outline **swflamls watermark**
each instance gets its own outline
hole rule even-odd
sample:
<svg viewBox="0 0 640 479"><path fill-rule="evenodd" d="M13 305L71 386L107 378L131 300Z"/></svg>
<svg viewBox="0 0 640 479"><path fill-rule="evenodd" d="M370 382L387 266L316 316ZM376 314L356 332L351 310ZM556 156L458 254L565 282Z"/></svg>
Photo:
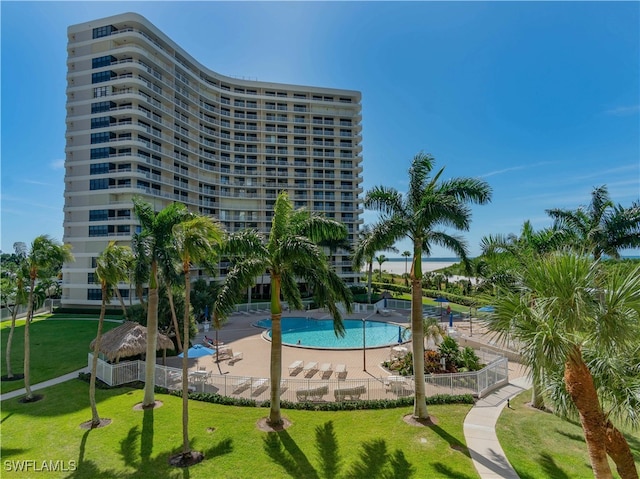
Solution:
<svg viewBox="0 0 640 479"><path fill-rule="evenodd" d="M36 460L5 460L3 464L5 471L10 472L74 472L77 468L77 461L73 460L66 461L64 460L44 460L40 461Z"/></svg>

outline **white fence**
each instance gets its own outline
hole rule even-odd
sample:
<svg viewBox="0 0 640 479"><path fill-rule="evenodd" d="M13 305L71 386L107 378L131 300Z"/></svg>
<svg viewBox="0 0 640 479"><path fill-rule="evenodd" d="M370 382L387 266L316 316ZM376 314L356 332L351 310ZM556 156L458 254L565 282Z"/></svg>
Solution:
<svg viewBox="0 0 640 479"><path fill-rule="evenodd" d="M316 401L369 400L390 399L413 395L414 385L412 377L390 376L386 378L338 379L318 379L284 378L281 383L281 399L293 402L312 400ZM450 374L425 374L427 396L442 394L471 394L480 398L490 391L508 382L508 360L502 357L494 360L480 371ZM269 399L270 387L270 379L244 376L215 375L210 372L191 371L189 375L189 389L196 392L214 393L230 397L240 397L264 401ZM138 380L145 381L145 362L140 360L110 364L99 358L97 372L97 377L110 386L119 385ZM155 385L176 390L182 389L182 369L156 365L155 372ZM92 354L88 354L88 363L91 368Z"/></svg>

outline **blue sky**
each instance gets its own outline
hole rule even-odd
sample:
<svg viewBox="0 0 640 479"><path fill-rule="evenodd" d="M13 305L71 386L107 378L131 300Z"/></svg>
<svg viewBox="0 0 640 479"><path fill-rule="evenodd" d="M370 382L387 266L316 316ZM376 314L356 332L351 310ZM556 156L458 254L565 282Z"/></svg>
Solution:
<svg viewBox="0 0 640 479"><path fill-rule="evenodd" d="M640 194L640 2L427 2L287 3L259 2L1 2L1 91L2 95L1 250L10 251L15 241L29 242L43 232L62 240L65 130L66 30L69 25L128 11L140 12L202 64L219 73L266 81L354 89L362 92L364 189L380 184L406 190L409 162L419 150L433 154L447 177L481 177L493 187L493 200L489 205L474 207L472 228L465 235L472 255L478 254L480 238L489 234L519 232L523 222L529 218L536 229L551 225L545 208L575 208L588 202L592 188L606 183L614 201L628 207ZM378 214L365 211L365 223L374 223ZM435 248L433 256L451 256L447 251ZM408 242L401 242L399 250L410 249Z"/></svg>

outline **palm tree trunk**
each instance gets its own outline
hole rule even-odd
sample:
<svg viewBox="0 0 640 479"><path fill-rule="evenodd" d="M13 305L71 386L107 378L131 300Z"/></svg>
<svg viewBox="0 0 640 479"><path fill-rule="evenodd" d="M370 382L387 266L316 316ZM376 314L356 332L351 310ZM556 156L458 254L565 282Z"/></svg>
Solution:
<svg viewBox="0 0 640 479"><path fill-rule="evenodd" d="M634 458L630 450L629 444L619 430L607 419L606 426L606 435L607 453L611 459L615 462L618 473L622 479L638 479L638 472L635 465Z"/></svg>
<svg viewBox="0 0 640 479"><path fill-rule="evenodd" d="M15 304L12 313L11 325L7 340L7 344L5 353L7 373L7 378L11 379L14 377L11 366L11 354L13 335L14 335L16 318L17 318L18 304Z"/></svg>
<svg viewBox="0 0 640 479"><path fill-rule="evenodd" d="M184 352L182 360L182 422L183 444L182 451L183 455L190 452L188 424L189 419L188 410L188 360L189 338L189 320L190 298L190 272L188 264L184 269L185 281L185 301L183 321L183 333L184 343L182 348Z"/></svg>
<svg viewBox="0 0 640 479"><path fill-rule="evenodd" d="M34 295L36 272L32 271L30 274L30 287L28 299L27 315L25 323L24 334L24 382L26 393L25 400L29 401L33 399L33 394L30 385L30 324L33 316L34 300Z"/></svg>
<svg viewBox="0 0 640 479"><path fill-rule="evenodd" d="M128 319L126 307L122 297L118 288L116 286L115 291L115 293L120 303L123 314L126 321Z"/></svg>
<svg viewBox="0 0 640 479"><path fill-rule="evenodd" d="M542 387L540 383L540 379L534 372L534 376L532 382L533 383L532 392L531 405L535 408L543 411L545 407L544 402L544 397L542 391Z"/></svg>
<svg viewBox="0 0 640 479"><path fill-rule="evenodd" d="M412 345L415 393L413 417L420 419L425 419L429 418L426 403L424 363L424 337L423 330L422 301L421 280L412 275L411 281L412 286L411 326L412 334Z"/></svg>
<svg viewBox="0 0 640 479"><path fill-rule="evenodd" d="M368 304L371 304L372 300L372 279L373 269L372 262L369 262L368 277Z"/></svg>
<svg viewBox="0 0 640 479"><path fill-rule="evenodd" d="M183 351L183 346L181 340L178 322L176 313L175 308L171 287L168 283L166 286L168 300L169 302L173 325L176 336L176 341L179 353Z"/></svg>
<svg viewBox="0 0 640 479"><path fill-rule="evenodd" d="M94 347L91 371L89 395L90 403L92 414L91 427L94 428L100 425L100 418L97 409L95 394L98 357L100 349L103 326L106 309L107 291L106 285L102 284L102 301L97 333Z"/></svg>
<svg viewBox="0 0 640 479"><path fill-rule="evenodd" d="M271 402L270 411L269 422L272 426L281 425L283 422L281 414L280 401L280 392L282 353L281 309L280 296L280 276L272 273L271 284L272 288L271 297L271 323L272 330L270 368L270 375L271 385L270 398Z"/></svg>
<svg viewBox="0 0 640 479"><path fill-rule="evenodd" d="M157 262L153 260L151 268L151 275L149 287L149 294L147 316L147 342L145 362L145 383L143 403L143 408L148 407L152 407L155 403L154 388L155 390L155 361L157 341L158 325L158 283Z"/></svg>
<svg viewBox="0 0 640 479"><path fill-rule="evenodd" d="M580 350L576 347L570 354L565 364L564 380L568 392L578 411L584 433L591 465L596 479L609 479L613 477L607 458L607 449L605 425L606 421L601 408L593 380L588 368L582 359Z"/></svg>

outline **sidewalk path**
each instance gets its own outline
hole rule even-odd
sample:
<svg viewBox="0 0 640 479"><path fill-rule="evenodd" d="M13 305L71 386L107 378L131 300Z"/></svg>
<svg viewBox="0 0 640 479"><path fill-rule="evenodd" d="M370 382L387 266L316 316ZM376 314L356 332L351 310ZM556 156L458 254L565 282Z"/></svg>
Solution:
<svg viewBox="0 0 640 479"><path fill-rule="evenodd" d="M45 381L31 386L32 392L38 390L57 384L78 378L79 373L89 371L87 367L75 371L62 376ZM24 388L17 390L13 391L0 395L0 402L9 399L21 396L26 394L26 390Z"/></svg>
<svg viewBox="0 0 640 479"><path fill-rule="evenodd" d="M518 475L507 459L502 448L499 443L495 431L495 425L502 410L508 404L506 400L531 387L530 380L524 376L513 380L507 385L495 391L477 402L467 415L464 422L464 436L474 465L481 479L519 479Z"/></svg>

